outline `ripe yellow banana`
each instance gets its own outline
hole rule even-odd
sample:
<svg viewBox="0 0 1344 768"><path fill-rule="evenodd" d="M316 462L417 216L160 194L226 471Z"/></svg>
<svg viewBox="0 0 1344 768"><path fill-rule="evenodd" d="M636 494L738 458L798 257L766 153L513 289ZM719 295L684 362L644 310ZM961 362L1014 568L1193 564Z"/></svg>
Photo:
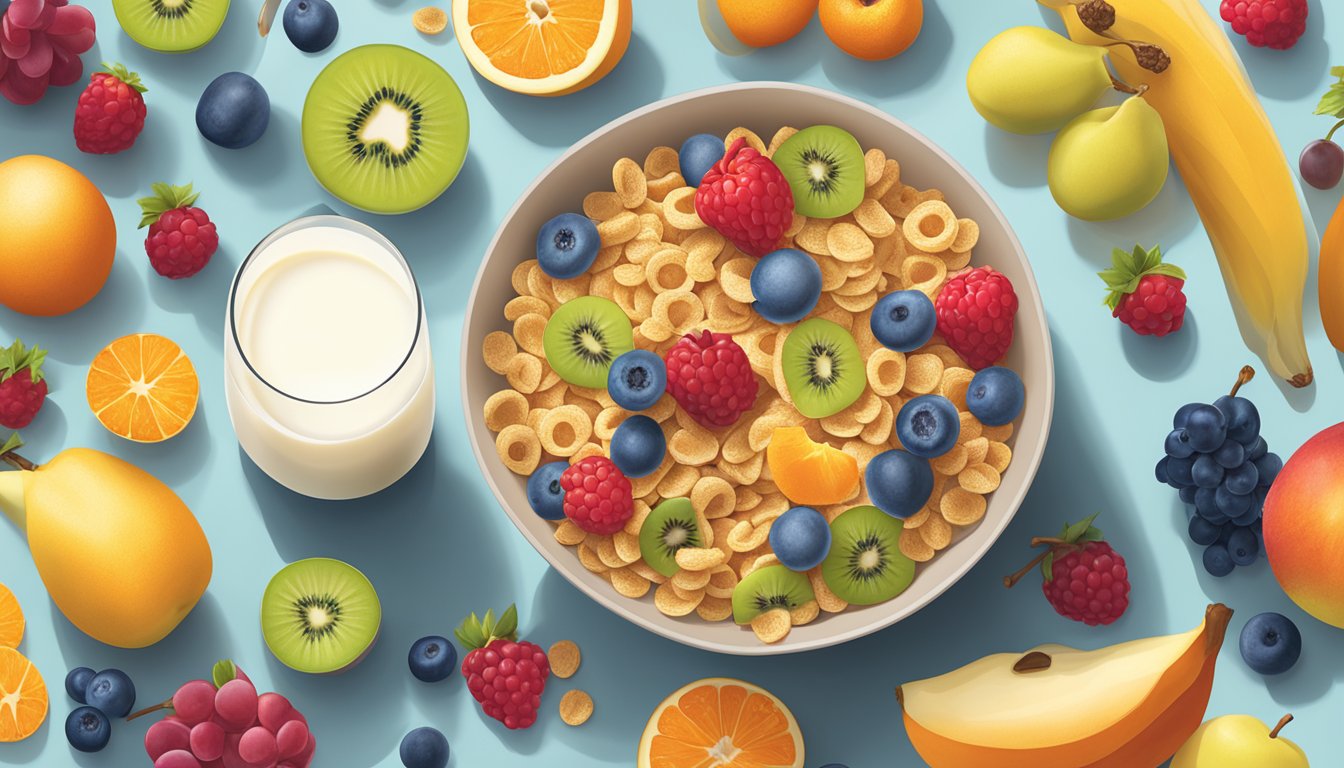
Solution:
<svg viewBox="0 0 1344 768"><path fill-rule="evenodd" d="M1061 14L1073 40L1080 43L1111 46L1111 61L1122 78L1130 84L1150 87L1143 97L1163 116L1172 156L1209 235L1247 345L1265 360L1270 369L1296 387L1307 387L1314 379L1303 336L1302 305L1309 259L1305 222L1290 170L1281 147L1226 34L1196 0L1109 0L1117 18L1108 33L1117 38L1154 44L1167 51L1172 64L1159 75L1140 67L1132 50L1086 28L1072 0L1038 0Z"/></svg>

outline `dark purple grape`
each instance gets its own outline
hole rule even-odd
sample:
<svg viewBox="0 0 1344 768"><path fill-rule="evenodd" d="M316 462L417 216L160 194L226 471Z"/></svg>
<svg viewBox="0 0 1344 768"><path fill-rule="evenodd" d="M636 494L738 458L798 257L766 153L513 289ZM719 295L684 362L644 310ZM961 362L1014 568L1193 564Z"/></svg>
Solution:
<svg viewBox="0 0 1344 768"><path fill-rule="evenodd" d="M1318 189L1327 190L1335 188L1344 176L1344 148L1332 141L1324 140L1316 140L1307 145L1299 159L1300 173L1304 181Z"/></svg>
<svg viewBox="0 0 1344 768"><path fill-rule="evenodd" d="M1230 518L1238 518L1247 512L1252 504L1252 498L1249 494L1245 495L1238 495L1230 492L1225 482L1215 490L1215 504L1220 512Z"/></svg>
<svg viewBox="0 0 1344 768"><path fill-rule="evenodd" d="M1245 448L1239 443L1230 437L1212 454L1214 459L1218 464L1226 469L1232 469L1242 464L1245 459Z"/></svg>
<svg viewBox="0 0 1344 768"><path fill-rule="evenodd" d="M1192 485L1180 487L1178 495L1181 501L1186 504L1194 504L1196 499L1198 488Z"/></svg>
<svg viewBox="0 0 1344 768"><path fill-rule="evenodd" d="M1216 542L1221 532L1221 528L1210 523L1200 516L1196 515L1190 519L1188 531L1189 537L1193 543L1203 546L1207 546Z"/></svg>

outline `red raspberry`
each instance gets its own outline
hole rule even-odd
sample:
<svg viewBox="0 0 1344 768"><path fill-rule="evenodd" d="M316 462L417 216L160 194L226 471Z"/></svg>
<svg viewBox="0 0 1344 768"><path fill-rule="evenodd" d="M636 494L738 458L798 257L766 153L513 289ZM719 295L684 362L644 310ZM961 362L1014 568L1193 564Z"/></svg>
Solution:
<svg viewBox="0 0 1344 768"><path fill-rule="evenodd" d="M1059 538L1042 540L1052 548L1036 560L1041 562L1043 594L1056 612L1065 617L1091 626L1110 624L1123 615L1129 604L1130 583L1125 561L1102 537L1102 532L1091 525L1096 514L1082 522L1066 527ZM1005 580L1005 584L1011 587L1037 565L1034 561L1027 567Z"/></svg>
<svg viewBox="0 0 1344 768"><path fill-rule="evenodd" d="M153 187L155 195L138 200L143 212L140 227L151 226L144 246L154 269L161 276L177 279L193 276L206 266L217 249L219 240L216 228L204 211L191 206L199 196L192 191L192 185L176 186L157 182Z"/></svg>
<svg viewBox="0 0 1344 768"><path fill-rule="evenodd" d="M686 335L666 352L667 390L681 407L700 424L708 428L729 427L754 406L758 392L758 383L745 351L728 335L704 331L699 336Z"/></svg>
<svg viewBox="0 0 1344 768"><path fill-rule="evenodd" d="M511 729L526 729L535 723L550 669L546 653L536 644L517 640L517 611L512 604L496 621L491 611L481 620L473 613L455 632L456 637L469 651L464 658L461 669L469 690L487 714Z"/></svg>
<svg viewBox="0 0 1344 768"><path fill-rule="evenodd" d="M1305 32L1309 8L1307 0L1223 0L1219 9L1222 19L1230 23L1233 31L1244 36L1252 46L1282 50L1292 48Z"/></svg>
<svg viewBox="0 0 1344 768"><path fill-rule="evenodd" d="M792 221L794 204L791 188L776 165L753 148L747 147L745 139L739 138L727 151L722 159L705 174L697 190L694 201L695 209L702 221L725 236L733 245L746 254L759 257L774 250Z"/></svg>
<svg viewBox="0 0 1344 768"><path fill-rule="evenodd" d="M1113 267L1098 274L1109 288L1105 303L1113 310L1113 315L1140 335L1164 336L1182 328L1187 302L1183 287L1186 275L1179 267L1163 262L1159 245L1149 250L1137 245L1131 253L1116 249L1112 253Z"/></svg>
<svg viewBox="0 0 1344 768"><path fill-rule="evenodd" d="M601 535L610 535L622 529L633 513L633 505L631 484L624 474L607 457L591 456L571 466L561 474L560 483L565 493L563 506L564 514L584 531Z"/></svg>
<svg viewBox="0 0 1344 768"><path fill-rule="evenodd" d="M1003 358L1013 341L1014 317L1018 307L1018 300L1012 285L1006 276L986 266L958 274L947 281L936 298L937 329L948 345L974 369L979 370L993 365Z"/></svg>
<svg viewBox="0 0 1344 768"><path fill-rule="evenodd" d="M146 108L142 95L146 90L138 75L120 64L113 64L92 75L89 84L79 97L74 120L74 134L77 147L83 152L95 154L114 154L132 147L143 128L146 115Z"/></svg>
<svg viewBox="0 0 1344 768"><path fill-rule="evenodd" d="M30 424L43 405L48 389L41 367L47 352L36 345L29 350L17 338L9 348L0 348L0 426L13 430L25 428Z"/></svg>

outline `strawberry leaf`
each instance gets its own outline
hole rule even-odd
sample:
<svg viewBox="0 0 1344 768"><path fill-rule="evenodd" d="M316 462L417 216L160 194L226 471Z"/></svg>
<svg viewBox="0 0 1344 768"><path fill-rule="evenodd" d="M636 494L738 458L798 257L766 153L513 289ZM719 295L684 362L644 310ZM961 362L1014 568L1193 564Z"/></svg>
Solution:
<svg viewBox="0 0 1344 768"><path fill-rule="evenodd" d="M1137 244L1132 250L1127 252L1117 248L1112 250L1112 267L1097 273L1106 285L1107 291L1104 301L1105 305L1114 312L1125 296L1137 290L1143 277L1150 275L1160 275L1183 280L1187 277L1180 267L1164 262L1160 245L1147 249Z"/></svg>
<svg viewBox="0 0 1344 768"><path fill-rule="evenodd" d="M1079 541L1090 528L1097 515L1096 513L1084 519L1067 527L1062 538L1069 543L1075 543Z"/></svg>
<svg viewBox="0 0 1344 768"><path fill-rule="evenodd" d="M1042 572L1045 582L1048 583L1053 581L1053 572L1054 552L1050 551L1042 562Z"/></svg>
<svg viewBox="0 0 1344 768"><path fill-rule="evenodd" d="M171 185L161 182L152 184L153 195L136 200L142 211L142 218L138 228L150 226L157 222L162 215L169 211L193 205L199 197L198 193L193 192L192 184L180 185Z"/></svg>
<svg viewBox="0 0 1344 768"><path fill-rule="evenodd" d="M0 457L23 446L23 440L18 432L13 432L0 447Z"/></svg>
<svg viewBox="0 0 1344 768"><path fill-rule="evenodd" d="M44 377L41 367L48 352L35 345L30 349L24 346L21 340L16 339L9 348L0 348L0 383L27 369L33 384L42 381Z"/></svg>
<svg viewBox="0 0 1344 768"><path fill-rule="evenodd" d="M492 637L512 639L516 638L518 623L518 619L516 605L511 604L502 615L491 633Z"/></svg>
<svg viewBox="0 0 1344 768"><path fill-rule="evenodd" d="M140 93L144 93L148 90L141 80L138 74L129 70L125 65L119 63L111 64L104 62L101 71L112 75L126 84L133 89Z"/></svg>

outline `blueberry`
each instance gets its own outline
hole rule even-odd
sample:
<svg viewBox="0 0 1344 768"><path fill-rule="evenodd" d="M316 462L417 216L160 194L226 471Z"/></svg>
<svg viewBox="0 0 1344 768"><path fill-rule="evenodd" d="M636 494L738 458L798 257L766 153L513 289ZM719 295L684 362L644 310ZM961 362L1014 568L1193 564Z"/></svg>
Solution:
<svg viewBox="0 0 1344 768"><path fill-rule="evenodd" d="M1195 502L1197 492L1199 489L1191 484L1180 488L1178 494L1181 501L1186 504L1194 504Z"/></svg>
<svg viewBox="0 0 1344 768"><path fill-rule="evenodd" d="M97 752L106 747L110 739L111 727L108 717L100 710L91 706L82 706L72 711L66 719L65 731L68 742L76 750L88 753Z"/></svg>
<svg viewBox="0 0 1344 768"><path fill-rule="evenodd" d="M613 463L629 478L638 478L646 476L657 470L666 457L666 439L661 427L656 421L644 415L633 415L626 418L616 429L611 439L610 456Z"/></svg>
<svg viewBox="0 0 1344 768"><path fill-rule="evenodd" d="M1283 463L1280 457L1273 453L1267 453L1254 461L1254 465L1257 471L1257 485L1264 487L1269 487L1282 469Z"/></svg>
<svg viewBox="0 0 1344 768"><path fill-rule="evenodd" d="M399 750L400 759L406 768L443 768L447 766L450 752L449 744L445 736L439 730L429 727L422 727L410 731L402 740Z"/></svg>
<svg viewBox="0 0 1344 768"><path fill-rule="evenodd" d="M536 255L538 265L545 274L556 279L570 279L580 276L591 267L601 246L599 233L593 221L584 215L573 213L562 213L550 219L539 229L536 242Z"/></svg>
<svg viewBox="0 0 1344 768"><path fill-rule="evenodd" d="M607 387L609 394L617 405L629 411L639 411L652 407L666 391L666 367L662 358L648 350L632 350L617 357L609 368Z"/></svg>
<svg viewBox="0 0 1344 768"><path fill-rule="evenodd" d="M936 458L946 453L956 444L960 429L960 418L956 407L945 397L930 394L918 396L903 405L896 418L896 433L903 447L912 454L928 459Z"/></svg>
<svg viewBox="0 0 1344 768"><path fill-rule="evenodd" d="M1193 410L1205 406L1201 403L1190 403L1183 406L1177 410L1173 418L1173 428L1178 429L1184 428L1187 424L1189 415Z"/></svg>
<svg viewBox="0 0 1344 768"><path fill-rule="evenodd" d="M1259 481L1259 474L1256 463L1246 462L1233 469L1226 471L1226 487L1229 492L1243 495L1253 493Z"/></svg>
<svg viewBox="0 0 1344 768"><path fill-rule="evenodd" d="M1189 537L1193 543L1202 546L1213 544L1218 538L1221 528L1196 515L1190 519L1188 530Z"/></svg>
<svg viewBox="0 0 1344 768"><path fill-rule="evenodd" d="M1167 467L1171 457L1163 457L1158 463L1155 468L1155 476L1158 481L1163 484L1172 484Z"/></svg>
<svg viewBox="0 0 1344 768"><path fill-rule="evenodd" d="M769 541L771 548L781 564L793 571L807 571L821 564L829 552L832 536L829 524L823 515L811 507L794 507L775 520L769 530Z"/></svg>
<svg viewBox="0 0 1344 768"><path fill-rule="evenodd" d="M87 667L78 667L69 671L65 681L65 686L67 693L71 699L81 704L87 704L86 697L86 692L89 684L95 675L95 671Z"/></svg>
<svg viewBox="0 0 1344 768"><path fill-rule="evenodd" d="M1216 488L1223 480L1225 470L1208 454L1201 454L1194 462L1191 473L1194 483L1201 488Z"/></svg>
<svg viewBox="0 0 1344 768"><path fill-rule="evenodd" d="M1185 428L1189 436L1191 445L1195 451L1202 453L1211 452L1220 446L1226 438L1226 419L1221 411L1210 405L1202 405L1189 412Z"/></svg>
<svg viewBox="0 0 1344 768"><path fill-rule="evenodd" d="M1224 396L1216 399L1213 405L1225 415L1227 437L1240 443L1252 442L1259 434L1261 423L1257 408L1250 400L1240 397Z"/></svg>
<svg viewBox="0 0 1344 768"><path fill-rule="evenodd" d="M90 681L85 693L85 700L88 705L100 710L111 718L121 718L129 714L134 704L136 696L135 686L128 675L118 669L108 669L97 673Z"/></svg>
<svg viewBox="0 0 1344 768"><path fill-rule="evenodd" d="M269 122L270 104L266 91L253 77L240 72L230 72L218 76L202 93L196 109L196 123L201 135L213 143L229 149L243 148L257 141L265 131Z"/></svg>
<svg viewBox="0 0 1344 768"><path fill-rule="evenodd" d="M682 144L679 155L680 169L684 180L689 186L698 187L707 171L725 156L725 146L722 138L709 134L697 134L689 138Z"/></svg>
<svg viewBox="0 0 1344 768"><path fill-rule="evenodd" d="M1301 654L1302 640L1299 630L1291 620L1279 613L1267 612L1252 617L1243 628L1239 640L1239 649L1246 664L1254 671L1264 675L1276 675L1287 671L1294 666Z"/></svg>
<svg viewBox="0 0 1344 768"><path fill-rule="evenodd" d="M1190 457L1182 458L1172 457L1167 465L1167 471L1171 480L1183 486L1193 486L1195 485L1192 475L1193 461Z"/></svg>
<svg viewBox="0 0 1344 768"><path fill-rule="evenodd" d="M1194 449L1190 444L1190 440L1187 432L1184 428L1174 429L1174 430L1168 434L1164 447L1167 455L1174 458L1185 458L1190 456L1194 453Z"/></svg>
<svg viewBox="0 0 1344 768"><path fill-rule="evenodd" d="M1233 563L1239 566L1248 566L1254 563L1259 555L1259 545L1254 533L1249 527L1238 526L1231 535L1227 543L1227 548Z"/></svg>
<svg viewBox="0 0 1344 768"><path fill-rule="evenodd" d="M1237 518L1251 510L1252 496L1235 494L1227 489L1226 481L1215 489L1215 505L1220 512L1230 518Z"/></svg>
<svg viewBox="0 0 1344 768"><path fill-rule="evenodd" d="M305 52L314 53L321 51L330 46L336 37L339 26L339 19L333 6L326 0L290 0L283 15L283 26L286 34L295 47Z"/></svg>
<svg viewBox="0 0 1344 768"><path fill-rule="evenodd" d="M1212 455L1215 461L1221 466L1227 469L1232 469L1242 464L1245 459L1245 448L1239 443L1229 437Z"/></svg>
<svg viewBox="0 0 1344 768"><path fill-rule="evenodd" d="M533 511L542 518L548 520L564 520L563 502L565 493L560 483L560 477L570 465L565 461L555 461L540 466L530 476L527 483L527 496Z"/></svg>
<svg viewBox="0 0 1344 768"><path fill-rule="evenodd" d="M1013 422L1021 412L1025 398L1024 386L1018 374L1006 367L995 366L982 369L976 373L967 389L966 398L968 410L982 423L989 426L1001 426Z"/></svg>
<svg viewBox="0 0 1344 768"><path fill-rule="evenodd" d="M1203 566L1210 575L1217 577L1223 577L1231 573L1235 566L1227 547L1220 543L1215 543L1208 546L1203 553Z"/></svg>
<svg viewBox="0 0 1344 768"><path fill-rule="evenodd" d="M759 315L768 321L778 324L792 323L803 319L816 307L822 291L822 273L816 261L810 256L796 249L784 248L767 253L755 264L750 277L751 291L756 300L752 306Z"/></svg>
<svg viewBox="0 0 1344 768"><path fill-rule="evenodd" d="M455 669L458 655L455 647L449 640L441 636L427 636L415 642L409 651L408 664L412 675L423 682L439 682L448 678Z"/></svg>
<svg viewBox="0 0 1344 768"><path fill-rule="evenodd" d="M888 450L871 459L865 471L865 487L873 504L891 516L904 519L916 514L930 498L934 483L934 476L928 460L900 450Z"/></svg>
<svg viewBox="0 0 1344 768"><path fill-rule="evenodd" d="M1268 450L1266 441L1258 435L1254 440L1245 445L1246 450L1245 457L1245 461L1254 461L1266 455Z"/></svg>
<svg viewBox="0 0 1344 768"><path fill-rule="evenodd" d="M924 292L916 290L903 290L887 294L880 299L872 310L870 325L874 337L887 348L904 353L911 352L925 345L931 338L936 328L937 320L934 305Z"/></svg>

